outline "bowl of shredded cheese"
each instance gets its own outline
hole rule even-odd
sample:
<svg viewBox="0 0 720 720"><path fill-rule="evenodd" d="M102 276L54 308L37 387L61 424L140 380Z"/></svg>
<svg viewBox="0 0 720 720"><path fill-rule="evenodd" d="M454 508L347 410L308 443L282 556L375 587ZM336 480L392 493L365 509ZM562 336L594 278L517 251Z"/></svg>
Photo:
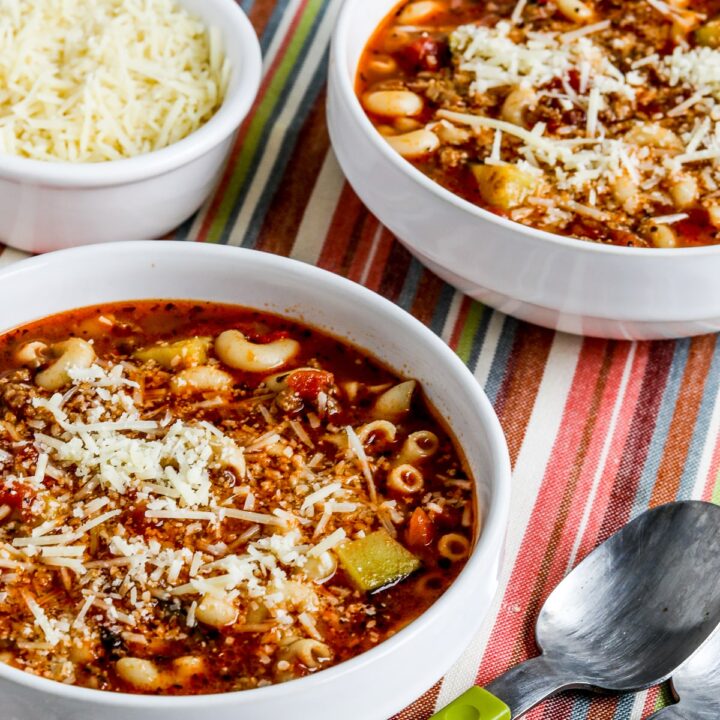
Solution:
<svg viewBox="0 0 720 720"><path fill-rule="evenodd" d="M10 0L0 6L0 36L4 50L0 59L0 241L35 253L89 243L161 236L195 212L215 186L238 129L257 95L261 72L261 55L258 40L248 19L234 0L28 0Z"/></svg>

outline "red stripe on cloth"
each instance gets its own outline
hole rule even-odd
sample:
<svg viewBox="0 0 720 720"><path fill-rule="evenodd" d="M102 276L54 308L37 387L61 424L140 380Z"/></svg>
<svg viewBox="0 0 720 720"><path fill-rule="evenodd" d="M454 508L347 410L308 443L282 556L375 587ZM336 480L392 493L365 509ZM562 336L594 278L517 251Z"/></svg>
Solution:
<svg viewBox="0 0 720 720"><path fill-rule="evenodd" d="M675 500L679 490L684 468L695 431L698 413L702 402L706 382L712 361L716 340L714 336L707 335L692 339L688 356L675 408L651 500L651 507Z"/></svg>
<svg viewBox="0 0 720 720"><path fill-rule="evenodd" d="M653 342L650 347L646 369L626 445L623 449L621 462L615 480L612 492L598 535L598 542L604 541L629 521L648 453L664 391L667 383L674 353L675 344L669 341Z"/></svg>
<svg viewBox="0 0 720 720"><path fill-rule="evenodd" d="M208 209L197 236L198 242L205 242L216 215L222 203L227 200L226 194L230 181L233 176L251 123L257 110L264 100L274 76L293 38L309 0L302 0L277 52L274 61L265 73L259 89L258 94L248 115L240 127L220 182L209 202Z"/></svg>
<svg viewBox="0 0 720 720"><path fill-rule="evenodd" d="M317 178L329 148L329 139L324 113L325 92L322 92L313 107L302 127L285 170L265 216L255 247L257 249L287 256L291 250L315 185L309 178Z"/></svg>
<svg viewBox="0 0 720 720"><path fill-rule="evenodd" d="M631 428L633 418L639 399L648 360L649 350L648 343L637 346L626 390L609 450L602 479L598 486L593 503L593 511L589 515L586 527L578 549L578 558L583 558L599 544L599 535L606 509L610 504L615 482ZM618 354L618 362L626 362L627 353ZM630 346L624 344L622 348L628 350Z"/></svg>
<svg viewBox="0 0 720 720"><path fill-rule="evenodd" d="M547 701L525 716L523 720L570 720L574 711L576 701L581 697L587 698L589 694L582 694L578 692L567 692ZM600 697L593 695L593 701L584 720L613 720L617 709L618 700L613 697Z"/></svg>
<svg viewBox="0 0 720 720"><path fill-rule="evenodd" d="M380 285L377 290L382 296L394 301L398 299L407 275L411 260L411 255L405 247L395 240L391 247Z"/></svg>
<svg viewBox="0 0 720 720"><path fill-rule="evenodd" d="M368 269L368 263L372 261L371 255L374 242L379 231L380 223L374 216L368 213L362 223L358 238L354 246L348 269L347 277L357 282L361 282Z"/></svg>
<svg viewBox="0 0 720 720"><path fill-rule="evenodd" d="M643 708L643 717L647 717L654 712L656 706L661 693L661 689L657 687L649 689Z"/></svg>
<svg viewBox="0 0 720 720"><path fill-rule="evenodd" d="M361 217L367 212L359 199L350 186L345 183L327 233L326 238L317 263L318 266L333 272L340 273L343 267L350 243L355 233L355 229Z"/></svg>
<svg viewBox="0 0 720 720"><path fill-rule="evenodd" d="M417 700L405 709L393 717L392 720L424 720L433 714L441 686L441 682L438 682Z"/></svg>
<svg viewBox="0 0 720 720"><path fill-rule="evenodd" d="M385 266L386 266L395 239L392 233L388 229L383 227L381 231L380 241L372 259L372 265L367 276L365 284L368 288L377 291L381 284Z"/></svg>
<svg viewBox="0 0 720 720"><path fill-rule="evenodd" d="M273 11L277 4L277 0L257 0L250 9L248 13L248 17L252 24L258 36L262 36L272 15Z"/></svg>
<svg viewBox="0 0 720 720"><path fill-rule="evenodd" d="M576 453L571 467L558 467L557 471L568 475L568 482L562 497L558 496L556 500L560 506L555 534L551 541L543 566L547 565L547 577L545 587L539 588L538 599L544 599L564 577L570 563L577 564L584 556L579 553L573 554L584 519L588 503L602 460L618 397L630 347L626 344L606 343L596 340L587 340L588 352L599 355L601 360L594 388L589 405L567 408L565 420L582 429L578 444L567 451ZM613 474L602 474L600 484L612 485ZM596 497L593 502L593 509L600 507ZM570 411L579 416L572 420L568 415Z"/></svg>
<svg viewBox="0 0 720 720"><path fill-rule="evenodd" d="M591 409L597 404L598 384L604 385L607 377L601 378L603 367L607 365L603 353L597 352L596 341L587 341L583 346L563 414L563 418L533 511L529 521L496 623L478 675L478 681L485 683L504 671L511 665L537 653L533 640L535 619L541 604L540 590L548 586L547 567L548 553L552 553L566 510L558 506L569 485L573 483L572 473Z"/></svg>
<svg viewBox="0 0 720 720"><path fill-rule="evenodd" d="M720 473L720 438L717 438L715 446L702 497L703 500L710 501L713 499L718 481L718 477Z"/></svg>
<svg viewBox="0 0 720 720"><path fill-rule="evenodd" d="M514 465L521 447L543 376L554 335L553 331L527 324L520 324L518 328L503 382L495 402L495 409L505 432L512 464Z"/></svg>
<svg viewBox="0 0 720 720"><path fill-rule="evenodd" d="M443 282L435 275L428 270L424 269L421 276L416 295L411 311L413 315L426 325L430 325L434 317L435 311L443 286Z"/></svg>

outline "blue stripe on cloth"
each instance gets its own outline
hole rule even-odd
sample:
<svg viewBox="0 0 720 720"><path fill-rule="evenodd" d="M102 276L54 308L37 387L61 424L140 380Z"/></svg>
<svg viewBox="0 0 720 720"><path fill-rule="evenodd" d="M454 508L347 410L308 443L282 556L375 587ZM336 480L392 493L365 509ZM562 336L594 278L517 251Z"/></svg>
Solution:
<svg viewBox="0 0 720 720"><path fill-rule="evenodd" d="M308 88L290 124L282 130L282 144L258 205L255 209L241 244L244 247L253 247L274 193L283 179L284 169L287 165L297 141L298 134L312 106L325 84L327 72L327 49L315 72ZM314 18L299 59L292 68L257 143L255 155L252 159L242 186L233 201L233 208L217 242L224 244L228 242L250 189L254 183L259 166L270 144L268 140L273 131L278 131L277 120L284 110L289 96L293 90L298 76L302 70L307 50L314 42L319 25L328 11L325 4Z"/></svg>
<svg viewBox="0 0 720 720"><path fill-rule="evenodd" d="M328 57L326 53L313 76L290 125L285 130L282 145L271 170L263 193L253 213L241 244L244 247L254 247L272 201L283 180L287 166L292 156L299 135L310 111L317 100L324 87L326 79ZM243 200L237 200L235 207L235 214L228 222L224 230L220 242L226 243L231 233ZM258 169L259 157L254 160L255 167L253 173ZM247 184L241 195L245 196L249 186ZM317 25L312 30L314 36Z"/></svg>
<svg viewBox="0 0 720 720"><path fill-rule="evenodd" d="M265 56L270 45L274 39L287 7L285 3L280 2L276 4L260 39L260 43L263 56ZM189 239L191 228L197 217L197 212L173 232L173 238L179 240L185 240ZM247 14L255 4L255 0L246 0L240 3L242 8ZM254 176L254 168L252 168L252 177L249 173L246 182L246 186L249 186ZM265 135L262 141L258 145L258 150L265 147ZM287 83L285 87L288 91L291 87L291 83ZM272 123L268 123L268 129L272 127ZM257 156L261 156L260 151Z"/></svg>
<svg viewBox="0 0 720 720"><path fill-rule="evenodd" d="M412 307L417 294L418 288L424 269L423 265L415 258L413 257L408 267L403 285L396 302L404 309L409 312Z"/></svg>
<svg viewBox="0 0 720 720"><path fill-rule="evenodd" d="M661 462L665 445L668 440L669 431L681 386L690 348L690 342L687 338L676 342L674 348L673 357L654 429L645 464L631 513L631 517L635 517L648 508L656 482L658 470Z"/></svg>
<svg viewBox="0 0 720 720"><path fill-rule="evenodd" d="M446 283L443 284L430 325L430 327L438 336L442 336L442 334L451 305L456 291L453 287Z"/></svg>
<svg viewBox="0 0 720 720"><path fill-rule="evenodd" d="M506 317L503 326L498 344L489 374L485 386L485 391L491 402L495 405L500 390L505 377L508 365L519 323L519 321L510 317Z"/></svg>
<svg viewBox="0 0 720 720"><path fill-rule="evenodd" d="M697 477L703 448L708 439L707 437L714 407L720 387L720 344L716 335L712 360L707 376L699 409L679 488L678 499L684 500L691 499L693 489L698 479Z"/></svg>

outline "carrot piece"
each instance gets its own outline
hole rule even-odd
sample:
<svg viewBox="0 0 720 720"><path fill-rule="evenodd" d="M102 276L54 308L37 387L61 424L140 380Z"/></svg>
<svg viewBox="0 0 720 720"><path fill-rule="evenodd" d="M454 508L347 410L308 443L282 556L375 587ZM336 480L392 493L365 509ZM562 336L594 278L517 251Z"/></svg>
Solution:
<svg viewBox="0 0 720 720"><path fill-rule="evenodd" d="M434 526L432 521L426 512L421 508L416 508L413 513L410 519L407 532L407 543L412 547L426 547L432 543L434 535Z"/></svg>

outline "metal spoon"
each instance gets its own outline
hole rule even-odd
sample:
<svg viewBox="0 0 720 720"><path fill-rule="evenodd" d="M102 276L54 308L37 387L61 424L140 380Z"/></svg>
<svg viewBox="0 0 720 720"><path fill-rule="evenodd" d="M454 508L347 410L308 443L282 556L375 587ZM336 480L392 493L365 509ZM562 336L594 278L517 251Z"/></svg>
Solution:
<svg viewBox="0 0 720 720"><path fill-rule="evenodd" d="M435 715L432 720L509 720L517 718L551 695L561 690L577 688L600 691L635 692L663 682L694 654L720 624L720 507L705 502L689 501L668 504L642 514L587 556L552 592L541 611L536 626L536 637L543 654L508 671L484 689L473 688Z"/></svg>
<svg viewBox="0 0 720 720"><path fill-rule="evenodd" d="M718 720L720 716L720 632L716 632L701 648L695 655L678 669L673 676L672 683L675 694L680 698L678 703L663 709L651 716L650 720Z"/></svg>

